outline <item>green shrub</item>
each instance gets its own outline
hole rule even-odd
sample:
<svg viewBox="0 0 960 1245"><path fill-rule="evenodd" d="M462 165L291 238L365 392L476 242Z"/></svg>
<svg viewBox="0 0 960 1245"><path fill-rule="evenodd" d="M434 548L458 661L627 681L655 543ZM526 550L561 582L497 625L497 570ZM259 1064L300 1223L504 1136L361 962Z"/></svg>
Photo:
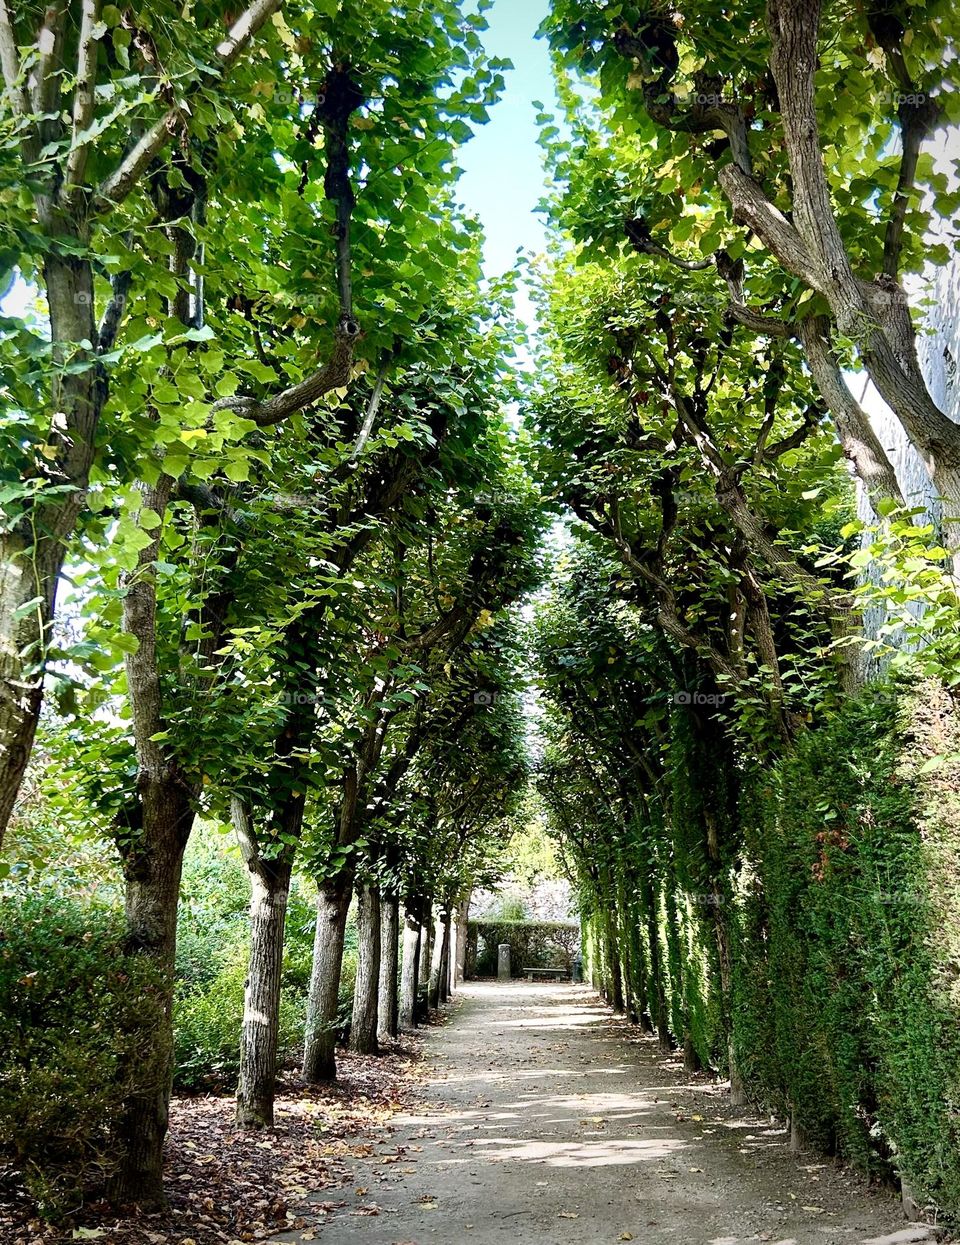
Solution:
<svg viewBox="0 0 960 1245"><path fill-rule="evenodd" d="M123 952L121 923L116 915L58 895L56 901L10 896L0 904L0 1155L17 1167L44 1215L56 1216L86 1196L99 1191L119 1160L112 1133L125 1098L150 1060L152 1023L157 1019L161 981L151 964Z"/></svg>
<svg viewBox="0 0 960 1245"><path fill-rule="evenodd" d="M246 942L229 947L221 958L221 967L211 979L194 988L178 991L174 1009L175 1053L175 1086L186 1091L232 1089L236 1084L239 1072L239 1044L242 1019L247 959ZM302 1043L305 1017L305 993L284 989L281 994L278 1048L280 1065Z"/></svg>

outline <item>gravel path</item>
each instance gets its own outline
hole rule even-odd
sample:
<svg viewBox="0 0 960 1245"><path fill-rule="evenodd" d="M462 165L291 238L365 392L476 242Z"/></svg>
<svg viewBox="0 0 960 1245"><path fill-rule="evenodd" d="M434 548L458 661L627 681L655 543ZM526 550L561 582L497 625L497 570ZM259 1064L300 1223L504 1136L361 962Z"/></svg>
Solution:
<svg viewBox="0 0 960 1245"><path fill-rule="evenodd" d="M429 1032L422 1111L398 1117L371 1152L351 1159L356 1180L346 1207L330 1211L323 1229L275 1238L287 1242L318 1239L322 1245L427 1245L428 1241L454 1245L556 1245L633 1241L649 1245L735 1245L758 1241L784 1245L898 1245L934 1239L929 1230L906 1225L890 1192L867 1188L852 1172L812 1157L790 1155L781 1126L729 1108L725 1092L708 1077L685 1074L681 1062L658 1055L655 1043L610 1013L585 986L466 983L447 1025Z"/></svg>

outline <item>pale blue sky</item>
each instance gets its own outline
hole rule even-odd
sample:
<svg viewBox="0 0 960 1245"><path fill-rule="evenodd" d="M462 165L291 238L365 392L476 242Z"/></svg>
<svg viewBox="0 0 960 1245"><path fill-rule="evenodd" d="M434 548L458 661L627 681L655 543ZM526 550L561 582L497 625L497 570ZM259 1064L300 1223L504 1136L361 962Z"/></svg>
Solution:
<svg viewBox="0 0 960 1245"><path fill-rule="evenodd" d="M458 184L458 197L481 221L485 231L484 266L488 276L498 275L513 265L518 247L535 251L543 250L545 233L541 219L534 215L534 208L543 194L544 179L532 100L541 100L551 112L555 100L547 43L533 37L548 8L548 0L497 0L487 15L490 28L481 36L490 55L510 58L516 67L505 74L506 88L501 100L491 111L490 123L480 128L458 155L458 163L466 170Z"/></svg>

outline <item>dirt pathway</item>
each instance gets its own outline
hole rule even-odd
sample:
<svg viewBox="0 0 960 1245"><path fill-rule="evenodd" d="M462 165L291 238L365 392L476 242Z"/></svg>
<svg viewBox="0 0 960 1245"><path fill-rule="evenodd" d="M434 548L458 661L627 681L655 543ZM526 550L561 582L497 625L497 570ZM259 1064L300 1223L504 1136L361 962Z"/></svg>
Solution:
<svg viewBox="0 0 960 1245"><path fill-rule="evenodd" d="M676 1061L658 1055L654 1043L612 1016L584 986L466 984L449 1024L429 1034L422 1113L400 1117L371 1154L352 1159L355 1181L347 1207L331 1210L322 1231L277 1236L276 1241L320 1240L322 1245L425 1245L429 1242L477 1245L565 1245L635 1240L646 1245L731 1245L759 1241L788 1245L897 1245L933 1239L928 1230L905 1225L897 1202L887 1193L867 1189L851 1172L788 1152L784 1130L768 1121L730 1110L724 1094L706 1077L690 1077Z"/></svg>

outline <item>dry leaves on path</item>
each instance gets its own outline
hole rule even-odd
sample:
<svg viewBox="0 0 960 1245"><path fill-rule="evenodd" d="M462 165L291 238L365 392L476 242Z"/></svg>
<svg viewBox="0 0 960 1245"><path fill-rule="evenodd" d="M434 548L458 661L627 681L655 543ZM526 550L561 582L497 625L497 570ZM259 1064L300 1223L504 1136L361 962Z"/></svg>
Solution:
<svg viewBox="0 0 960 1245"><path fill-rule="evenodd" d="M171 1106L171 1126L166 1152L165 1182L171 1204L165 1213L119 1219L103 1205L90 1205L70 1221L56 1228L35 1219L13 1173L0 1171L0 1240L6 1245L47 1245L86 1240L112 1245L240 1245L263 1240L291 1227L309 1230L344 1202L308 1200L320 1190L338 1190L352 1183L345 1159L372 1154L373 1144L389 1131L389 1119L409 1105L420 1059L421 1041L408 1038L392 1052L374 1058L344 1052L337 1057L341 1081L329 1087L308 1087L291 1075L281 1086L276 1105L276 1128L251 1134L235 1127L233 1097L175 1098ZM372 1215L380 1212L371 1205L358 1212Z"/></svg>

